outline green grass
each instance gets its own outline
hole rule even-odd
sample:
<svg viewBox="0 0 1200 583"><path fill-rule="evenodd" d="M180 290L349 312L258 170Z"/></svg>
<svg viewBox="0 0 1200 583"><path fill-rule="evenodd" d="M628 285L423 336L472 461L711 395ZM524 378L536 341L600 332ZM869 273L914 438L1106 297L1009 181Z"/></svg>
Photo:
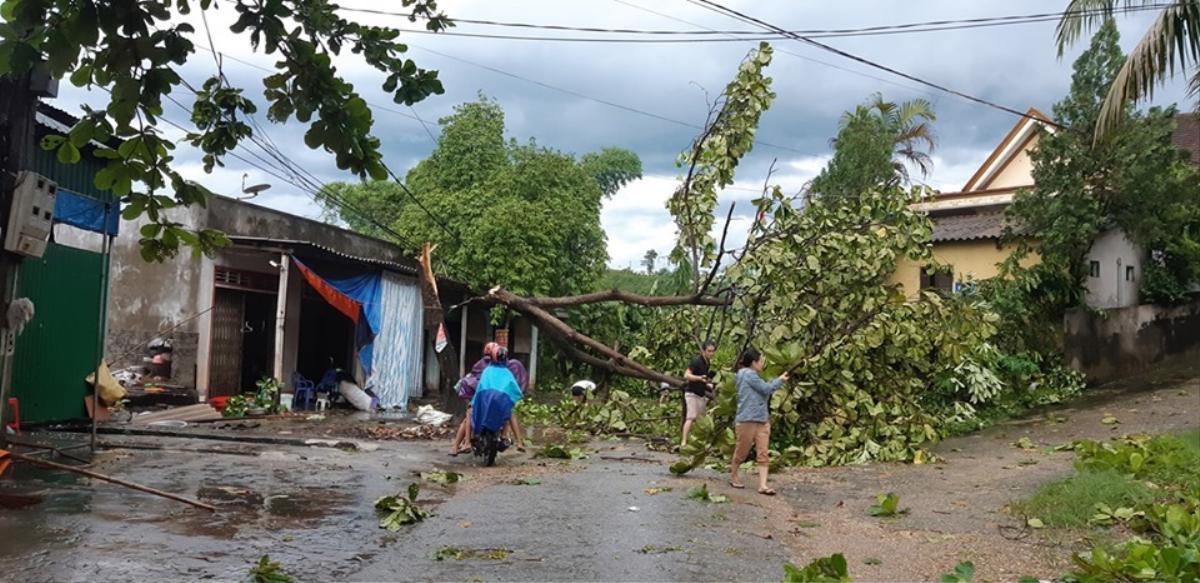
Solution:
<svg viewBox="0 0 1200 583"><path fill-rule="evenodd" d="M1178 487L1184 490L1191 490L1200 488L1200 427L1166 438L1169 449L1173 455L1172 463L1152 465L1144 477L1148 480L1160 485L1170 487Z"/></svg>
<svg viewBox="0 0 1200 583"><path fill-rule="evenodd" d="M1032 497L1012 504L1014 514L1041 519L1047 526L1075 528L1086 527L1088 521L1095 513L1095 504L1104 503L1113 508L1128 507L1151 502L1154 496L1151 490L1142 482L1124 476L1113 470L1085 470L1068 478L1043 485Z"/></svg>
<svg viewBox="0 0 1200 583"><path fill-rule="evenodd" d="M1200 487L1200 428L1173 435L1163 435L1156 439L1158 455L1153 456L1136 478L1125 475L1115 469L1080 468L1072 477L1042 485L1032 497L1014 502L1011 506L1014 514L1040 519L1048 526L1074 528L1085 527L1095 512L1095 504L1102 503L1112 508L1133 507L1154 501L1156 497ZM1146 485L1147 481L1160 486L1157 490Z"/></svg>

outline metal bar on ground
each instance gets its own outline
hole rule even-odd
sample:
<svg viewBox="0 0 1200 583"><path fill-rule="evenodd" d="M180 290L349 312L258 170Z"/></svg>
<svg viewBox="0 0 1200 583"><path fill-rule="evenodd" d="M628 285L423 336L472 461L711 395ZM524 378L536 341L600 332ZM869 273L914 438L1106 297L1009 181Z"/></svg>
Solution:
<svg viewBox="0 0 1200 583"><path fill-rule="evenodd" d="M116 478L95 472L57 463L39 459L22 454L10 453L11 458L47 467L75 473L89 477L117 484L135 490L156 495L188 504L210 511L215 512L216 508L202 502L174 494Z"/></svg>

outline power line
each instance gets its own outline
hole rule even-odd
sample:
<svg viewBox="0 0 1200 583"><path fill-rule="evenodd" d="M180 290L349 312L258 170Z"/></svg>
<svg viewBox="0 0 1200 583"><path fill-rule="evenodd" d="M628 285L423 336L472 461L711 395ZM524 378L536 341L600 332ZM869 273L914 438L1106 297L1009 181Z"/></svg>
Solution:
<svg viewBox="0 0 1200 583"><path fill-rule="evenodd" d="M373 108L391 113L419 122L424 126L425 122L417 115L415 109L409 106L413 113L409 114L397 109L371 102L366 102ZM235 56L221 53L221 58L233 61L260 71L273 74L278 72L278 70L269 68L247 60L239 58ZM194 47L216 54L211 47L195 44ZM425 131L429 133L431 138L433 137L427 126ZM434 142L436 145L436 138Z"/></svg>
<svg viewBox="0 0 1200 583"><path fill-rule="evenodd" d="M927 90L913 87L887 79L852 69L777 47L779 52L799 59L873 80L911 91L933 95L934 93ZM618 3L635 9L712 32L720 32L700 24L696 23L665 13L635 4L626 0L612 0Z"/></svg>
<svg viewBox="0 0 1200 583"><path fill-rule="evenodd" d="M1037 119L1028 114L1009 107L944 86L875 62L870 60L806 37L792 33L762 20L738 11L731 9L711 0L687 0L690 2L714 12L757 25L766 30L772 30L797 41L806 43L821 49L926 86L989 107L1012 114L1020 118Z"/></svg>
<svg viewBox="0 0 1200 583"><path fill-rule="evenodd" d="M316 179L321 185L318 189L304 177L295 175L294 163L279 151L278 156L284 159L278 161L290 170L282 170L267 163L273 169L267 169L231 150L228 155L248 165L289 184L304 192L320 204L322 196L330 201L339 209L348 211L412 248L419 248L413 242L390 227L379 222L372 216L339 197L320 180ZM188 129L164 116L157 116L170 125L186 133L192 133ZM169 95L169 100L184 111L189 113L193 110ZM251 142L257 145L273 157L269 148L254 140L252 135ZM292 177L283 176L279 172L290 173ZM255 153L246 150L248 154L258 157Z"/></svg>
<svg viewBox="0 0 1200 583"><path fill-rule="evenodd" d="M1058 20L1064 17L1096 14L1127 13L1159 9L1173 5L1169 3L1156 3L1137 6L1125 6L1115 7L1111 10L1099 8L1052 12L958 19L947 19L851 28L792 30L777 32L762 39L786 38L786 34L804 35L810 38L831 38L885 34L897 34L1023 24ZM456 24L470 24L484 26L593 33L659 36L708 36L713 35L761 37L762 33L756 30L710 30L702 31L639 29L578 26L461 18L450 18ZM341 11L378 15L401 17L411 17L412 13L363 8L338 7ZM454 31L404 30L404 32L423 33L453 36L481 36L488 37L493 35L461 33ZM498 38L583 41L581 37L514 37L502 35L494 35ZM638 42L630 38L614 42ZM665 42L696 42L685 40Z"/></svg>
<svg viewBox="0 0 1200 583"><path fill-rule="evenodd" d="M703 130L702 126L692 123L672 118L616 102L588 95L584 93L543 82L490 66L472 61L453 55L425 47L408 43L409 47L419 49L449 59L483 69L501 75L516 79L548 89L583 99L596 102L607 106L692 129ZM806 153L794 148L779 145L760 140L755 140L756 144L805 155Z"/></svg>

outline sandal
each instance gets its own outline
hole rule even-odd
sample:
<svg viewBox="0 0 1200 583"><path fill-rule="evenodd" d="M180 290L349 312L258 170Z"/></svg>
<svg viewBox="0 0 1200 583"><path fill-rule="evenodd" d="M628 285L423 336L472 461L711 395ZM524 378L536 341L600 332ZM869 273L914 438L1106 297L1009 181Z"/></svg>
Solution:
<svg viewBox="0 0 1200 583"><path fill-rule="evenodd" d="M776 491L774 489L767 487L769 488L759 488L758 493L763 495L772 496L776 495Z"/></svg>
<svg viewBox="0 0 1200 583"><path fill-rule="evenodd" d="M744 484L739 482L735 482L731 480L729 483L730 486L736 489L744 489L745 485Z"/></svg>

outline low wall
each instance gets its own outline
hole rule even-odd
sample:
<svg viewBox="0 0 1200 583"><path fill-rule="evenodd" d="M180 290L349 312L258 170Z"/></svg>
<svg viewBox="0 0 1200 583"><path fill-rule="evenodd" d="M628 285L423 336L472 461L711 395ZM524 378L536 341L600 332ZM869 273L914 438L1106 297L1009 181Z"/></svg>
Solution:
<svg viewBox="0 0 1200 583"><path fill-rule="evenodd" d="M1153 365L1181 362L1187 359L1200 359L1200 297L1188 304L1169 308L1145 305L1091 312L1080 310L1069 311L1064 318L1065 344L1065 357L1071 367L1084 373L1090 382L1097 383L1127 377L1145 370Z"/></svg>

